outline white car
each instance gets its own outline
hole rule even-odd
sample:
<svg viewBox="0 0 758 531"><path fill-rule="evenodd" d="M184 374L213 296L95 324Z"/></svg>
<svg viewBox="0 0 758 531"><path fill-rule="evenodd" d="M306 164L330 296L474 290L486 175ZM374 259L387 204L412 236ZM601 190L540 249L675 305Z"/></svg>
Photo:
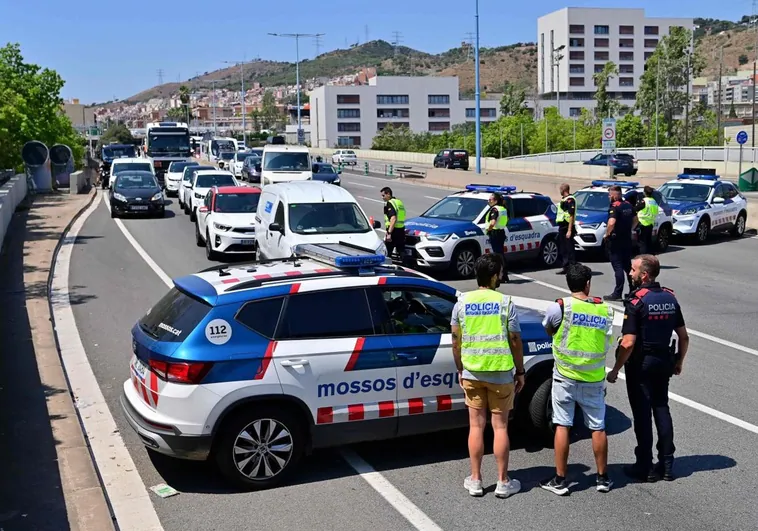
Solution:
<svg viewBox="0 0 758 531"><path fill-rule="evenodd" d="M306 146L275 144L267 144L263 150L261 177L261 186L277 183L308 180L312 180L312 163L309 150Z"/></svg>
<svg viewBox="0 0 758 531"><path fill-rule="evenodd" d="M334 164L353 165L357 165L357 156L353 150L337 150L332 156L332 163Z"/></svg>
<svg viewBox="0 0 758 531"><path fill-rule="evenodd" d="M149 171L155 175L155 170L152 163L148 160L141 158L120 158L113 161L111 167L111 171L109 179L109 188L111 188L115 182L118 173L122 171L132 170L145 171Z"/></svg>
<svg viewBox="0 0 758 531"><path fill-rule="evenodd" d="M214 186L239 186L239 184L231 172L219 170L201 170L194 173L193 180L190 189L190 199L185 210L189 212L190 221L196 221L197 213L198 209L202 206L207 195Z"/></svg>
<svg viewBox="0 0 758 531"><path fill-rule="evenodd" d="M184 173L184 169L190 166L199 166L199 163L194 161L173 161L170 165L166 174L165 181L165 185L166 195L173 195L178 196L182 185L182 180Z"/></svg>
<svg viewBox="0 0 758 531"><path fill-rule="evenodd" d="M215 260L224 254L255 253L255 231L254 224L256 212L261 192L259 188L244 186L223 186L213 187L206 197L202 206L198 209L196 224L196 242L198 246L204 246L206 250L206 256L208 260Z"/></svg>
<svg viewBox="0 0 758 531"><path fill-rule="evenodd" d="M231 170L236 178L241 179L245 160L250 157L257 157L256 153L252 153L247 151L240 151L235 154L234 160L230 162L230 172Z"/></svg>
<svg viewBox="0 0 758 531"><path fill-rule="evenodd" d="M291 256L296 245L311 243L347 243L378 254L386 254L386 246L374 229L380 227L379 221L375 221L372 227L366 214L352 195L344 188L317 181L277 183L263 188L255 220L256 240L259 256L267 258L286 258Z"/></svg>
<svg viewBox="0 0 758 531"><path fill-rule="evenodd" d="M237 150L240 151L247 151L247 148L245 144L241 142L238 142L237 146Z"/></svg>
<svg viewBox="0 0 758 531"><path fill-rule="evenodd" d="M216 170L216 168L206 163L205 165L192 166L188 166L184 169L178 195L178 200L179 206L186 214L190 214L189 206L191 202L192 192L192 185L194 181L194 176L197 171L206 170Z"/></svg>
<svg viewBox="0 0 758 531"><path fill-rule="evenodd" d="M720 180L719 176L687 173L679 175L677 179L667 182L658 189L673 210L673 227L675 235L686 235L694 237L697 243L705 243L711 232L728 231L735 237L741 237L745 231L747 219L747 199L733 183Z"/></svg>

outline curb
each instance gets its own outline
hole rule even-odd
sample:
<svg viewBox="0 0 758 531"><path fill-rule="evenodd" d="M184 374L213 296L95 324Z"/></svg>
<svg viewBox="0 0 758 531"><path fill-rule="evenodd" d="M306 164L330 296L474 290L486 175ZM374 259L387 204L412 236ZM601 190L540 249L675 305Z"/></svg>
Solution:
<svg viewBox="0 0 758 531"><path fill-rule="evenodd" d="M46 288L48 317L56 351L54 371L60 370L67 392L65 402L58 405L59 413L63 413L67 419L76 419L75 428L70 424L59 431L52 425L56 437L60 442L56 447L61 483L71 531L108 531L117 529L114 516L106 494L102 478L99 473L87 438L84 431L80 414L75 404L68 376L63 365L58 334L53 317L51 293L57 258L63 242L74 223L92 204L97 196L97 189L93 187L88 199L69 221L64 228L52 253Z"/></svg>

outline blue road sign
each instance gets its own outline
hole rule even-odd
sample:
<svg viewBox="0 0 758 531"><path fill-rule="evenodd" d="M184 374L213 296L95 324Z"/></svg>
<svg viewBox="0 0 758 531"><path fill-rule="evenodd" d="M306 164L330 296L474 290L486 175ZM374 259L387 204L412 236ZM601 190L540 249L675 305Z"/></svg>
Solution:
<svg viewBox="0 0 758 531"><path fill-rule="evenodd" d="M739 131L736 137L737 142L740 144L744 144L748 141L748 136L747 132L743 131Z"/></svg>

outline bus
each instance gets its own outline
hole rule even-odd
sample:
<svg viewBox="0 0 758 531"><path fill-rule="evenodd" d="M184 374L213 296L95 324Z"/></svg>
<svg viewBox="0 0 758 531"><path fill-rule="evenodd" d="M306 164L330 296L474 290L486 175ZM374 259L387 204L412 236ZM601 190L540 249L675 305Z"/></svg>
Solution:
<svg viewBox="0 0 758 531"><path fill-rule="evenodd" d="M161 184L171 162L180 161L189 161L191 157L190 132L188 124L179 122L158 122L147 124L145 140L145 152L148 159L152 162L158 179Z"/></svg>

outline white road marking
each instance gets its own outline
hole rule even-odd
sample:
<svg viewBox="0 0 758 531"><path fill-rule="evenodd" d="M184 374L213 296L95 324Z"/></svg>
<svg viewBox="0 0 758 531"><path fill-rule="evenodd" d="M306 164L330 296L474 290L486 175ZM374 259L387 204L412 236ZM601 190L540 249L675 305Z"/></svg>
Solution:
<svg viewBox="0 0 758 531"><path fill-rule="evenodd" d="M377 472L366 462L351 450L343 448L342 455L347 463L393 507L417 529L421 531L443 531L432 520L407 498L383 476ZM174 287L171 278L158 265L132 236L121 220L114 219L121 230L138 253L148 265L168 287ZM140 528L140 531L154 531L151 527ZM140 484L144 491L144 486L140 479ZM151 510L153 504L148 501ZM122 526L122 530L130 529ZM155 531L163 530L157 527Z"/></svg>
<svg viewBox="0 0 758 531"><path fill-rule="evenodd" d="M407 520L414 527L421 531L442 531L442 529L405 496L384 477L353 451L344 447L340 452L345 461L379 494Z"/></svg>
<svg viewBox="0 0 758 531"><path fill-rule="evenodd" d="M376 187L377 186L360 183L350 181L346 181L346 184L351 185L360 186L370 188L378 188Z"/></svg>
<svg viewBox="0 0 758 531"><path fill-rule="evenodd" d="M164 531L143 482L118 430L116 423L110 412L93 372L77 328L70 302L69 277L71 255L78 234L91 213L98 207L103 195L97 198L72 226L63 241L55 261L55 266L51 288L51 302L54 324L64 366L87 437L119 528L123 531Z"/></svg>
<svg viewBox="0 0 758 531"><path fill-rule="evenodd" d="M361 199L377 203L384 203L384 201L376 199L364 197L362 196L357 196Z"/></svg>
<svg viewBox="0 0 758 531"><path fill-rule="evenodd" d="M441 198L430 196L422 196L425 198L435 200L441 200Z"/></svg>

